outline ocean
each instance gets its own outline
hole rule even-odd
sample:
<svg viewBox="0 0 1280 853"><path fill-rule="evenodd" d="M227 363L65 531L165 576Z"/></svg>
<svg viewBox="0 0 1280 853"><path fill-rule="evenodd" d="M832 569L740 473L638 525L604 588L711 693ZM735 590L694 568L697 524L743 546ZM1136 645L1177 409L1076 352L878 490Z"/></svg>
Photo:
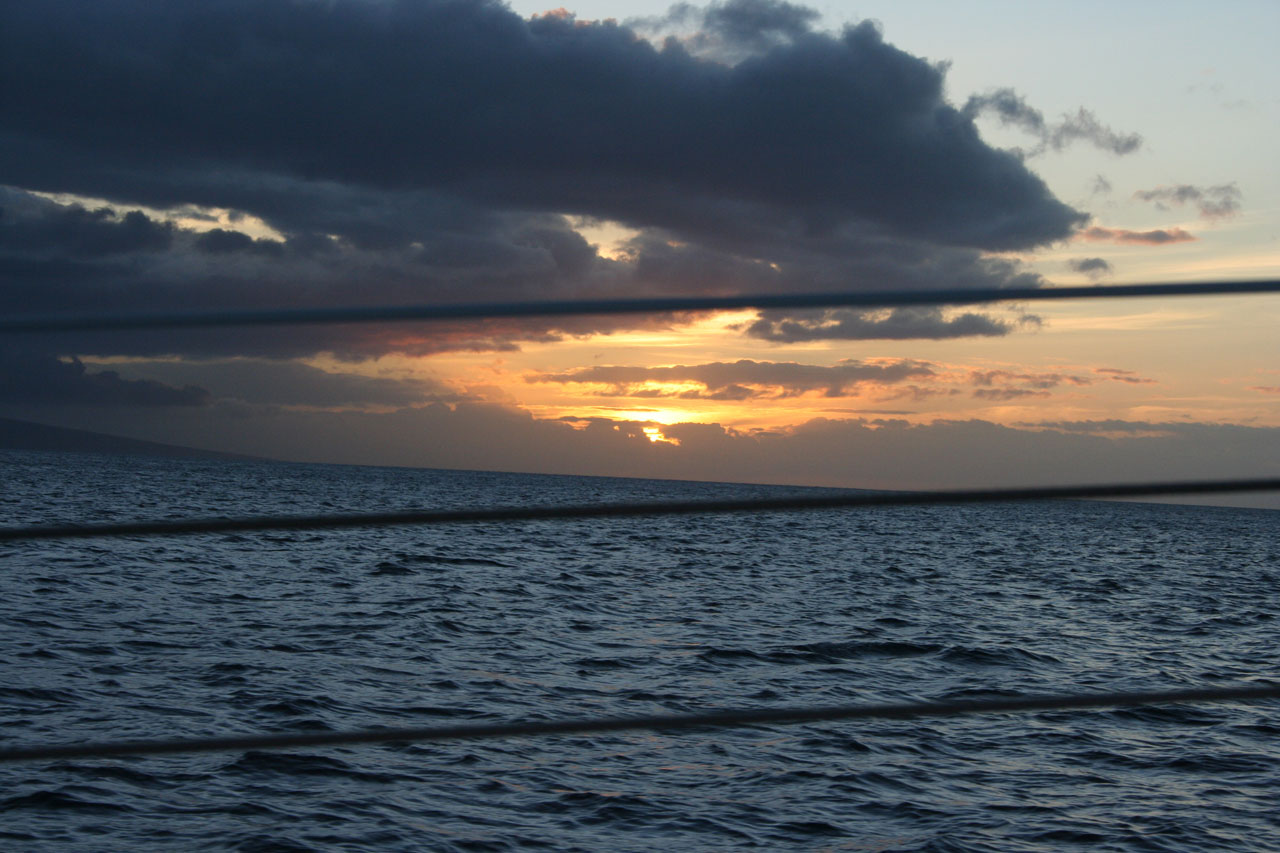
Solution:
<svg viewBox="0 0 1280 853"><path fill-rule="evenodd" d="M1018 505L880 509L19 543L0 546L0 746L696 711L1218 685L1280 677L1280 511L1064 500ZM1280 702L717 729L13 764L0 766L0 846L17 851L497 851L516 850L1183 851L1280 849ZM510 505L760 497L812 490L730 484L25 452L0 452L0 497L5 525Z"/></svg>

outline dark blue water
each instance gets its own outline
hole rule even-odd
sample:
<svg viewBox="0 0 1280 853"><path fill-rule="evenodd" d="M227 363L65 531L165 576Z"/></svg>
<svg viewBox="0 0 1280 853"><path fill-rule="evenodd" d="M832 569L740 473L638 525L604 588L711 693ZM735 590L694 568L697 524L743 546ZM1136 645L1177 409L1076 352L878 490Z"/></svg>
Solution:
<svg viewBox="0 0 1280 853"><path fill-rule="evenodd" d="M1280 677L1280 512L1114 503L1062 502L1050 504L675 518L0 545L0 745L691 711L724 707L835 704L1092 690L1162 689ZM932 722L835 723L709 731L56 762L0 767L0 846L14 850L246 851L783 849L879 851L1132 850L1274 850L1280 848L1280 704L1270 703L980 717ZM0 505L9 524L778 494L773 488L651 481L22 453L0 453Z"/></svg>

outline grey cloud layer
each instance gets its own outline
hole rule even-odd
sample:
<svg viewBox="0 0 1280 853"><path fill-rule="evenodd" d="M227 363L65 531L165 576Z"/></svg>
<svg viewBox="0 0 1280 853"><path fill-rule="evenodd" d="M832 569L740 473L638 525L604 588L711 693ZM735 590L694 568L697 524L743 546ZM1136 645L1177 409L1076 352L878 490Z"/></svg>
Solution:
<svg viewBox="0 0 1280 853"><path fill-rule="evenodd" d="M677 47L655 48L623 27L547 17L526 22L502 6L480 0L287 2L276 0L51 2L7 5L0 37L0 76L25 83L9 91L0 128L14 156L0 161L0 181L21 186L58 183L58 171L73 166L62 190L96 190L151 203L197 202L253 210L249 197L227 206L242 172L387 190L444 190L487 203L598 215L642 225L667 226L691 199L744 202L798 216L813 226L861 219L898 233L942 243L990 248L1023 248L1061 237L1079 218L1012 156L982 144L968 118L944 102L940 70L883 42L874 27L863 24L837 36L796 33L773 50L731 66L695 58Z"/></svg>
<svg viewBox="0 0 1280 853"><path fill-rule="evenodd" d="M940 308L913 308L897 308L886 313L836 309L808 312L761 312L760 318L747 327L747 334L769 341L787 343L817 340L924 339L936 340L975 336L1001 336L1009 334L1019 323L993 318L987 315L969 312L947 317ZM1029 315L1021 320L1034 323L1038 319Z"/></svg>
<svg viewBox="0 0 1280 853"><path fill-rule="evenodd" d="M408 407L428 401L455 402L464 399L462 395L436 382L418 379L402 379L327 371L293 361L270 361L258 359L234 359L202 362L185 361L132 363L119 369L123 372L144 374L174 385L196 384L219 398L254 404L316 408Z"/></svg>
<svg viewBox="0 0 1280 853"><path fill-rule="evenodd" d="M663 434L680 441L680 446L650 443L639 424L594 420L578 431L566 423L534 419L527 412L491 405L460 404L455 407L437 405L383 414L272 411L253 414L176 410L174 420L161 431L136 412L113 410L103 425L119 433L238 452L299 460L497 470L899 489L1254 477L1280 475L1275 449L1280 438L1279 429L1192 423L1083 422L1029 425L1023 430L975 420L912 425L900 420L818 419L791 429L745 434L714 424L663 425Z"/></svg>
<svg viewBox="0 0 1280 853"><path fill-rule="evenodd" d="M12 312L202 309L872 288L1035 286L1041 279L1010 262L983 257L982 250L1029 249L1069 236L1086 218L1058 200L1016 156L983 144L970 116L945 101L943 70L888 44L869 23L835 34L813 32L813 10L773 0L735 0L685 12L691 47L652 44L625 26L549 16L530 21L485 0L118 0L108 3L53 0L0 6L0 79L23 81L5 89L0 125L0 206L0 310ZM325 351L356 360L386 353L509 348L523 341L674 322L659 317L497 323L443 327L293 329L265 332L81 335L28 341L31 357L110 355L289 358ZM896 313L887 320L846 311L825 317L769 315L748 332L770 340L1003 334L1009 324L977 313L947 320L929 312ZM574 230L572 216L618 221L638 231L618 256L603 256ZM241 213L262 219L281 239L252 237L234 225ZM57 204L28 191L108 199L108 206ZM233 219L201 234L181 224L230 209Z"/></svg>
<svg viewBox="0 0 1280 853"><path fill-rule="evenodd" d="M672 5L664 16L628 19L624 24L654 41L675 38L689 53L731 63L766 52L812 33L812 25L822 16L816 10L777 0L735 0L735 2L713 2L702 8L683 1Z"/></svg>
<svg viewBox="0 0 1280 853"><path fill-rule="evenodd" d="M174 407L203 406L211 401L212 396L207 389L191 384L178 387L150 379L125 379L115 370L90 371L78 360L64 361L47 354L3 349L0 353L0 404L16 405L75 405L97 407L122 406L152 408L161 406Z"/></svg>

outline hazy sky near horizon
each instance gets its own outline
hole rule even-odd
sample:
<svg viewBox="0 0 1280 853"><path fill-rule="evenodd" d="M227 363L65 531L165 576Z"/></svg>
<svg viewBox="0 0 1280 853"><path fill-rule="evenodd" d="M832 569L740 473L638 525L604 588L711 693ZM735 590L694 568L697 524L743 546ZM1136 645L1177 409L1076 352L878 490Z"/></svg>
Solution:
<svg viewBox="0 0 1280 853"><path fill-rule="evenodd" d="M170 2L53 0L0 11L0 77L9 82L0 114L0 309L8 313L191 309L660 295L1270 278L1280 277L1280 109L1272 44L1280 8L1264 1L1203 4L831 3L808 6L762 0L696 5L588 0L567 12L525 2ZM788 312L254 331L97 334L0 340L0 415L291 459L899 488L1280 473L1280 300L1251 297L1005 305L959 310Z"/></svg>

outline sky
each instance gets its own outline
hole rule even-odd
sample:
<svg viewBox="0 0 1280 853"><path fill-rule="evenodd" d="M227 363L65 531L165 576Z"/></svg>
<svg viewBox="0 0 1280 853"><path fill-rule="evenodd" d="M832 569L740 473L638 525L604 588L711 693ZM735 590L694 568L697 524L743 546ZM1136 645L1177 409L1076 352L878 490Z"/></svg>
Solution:
<svg viewBox="0 0 1280 853"><path fill-rule="evenodd" d="M0 6L0 310L10 315L700 295L1280 278L1280 179L1274 166L1280 120L1271 38L1280 26L1275 2L1128 4L718 2L707 5L589 0L567 11L532 2L349 0L55 0ZM1003 304L965 308L702 313L459 323L21 335L0 340L0 416L289 460L885 488L973 487L1280 474L1280 299L1256 296ZM1268 495L1234 502L1280 506Z"/></svg>

